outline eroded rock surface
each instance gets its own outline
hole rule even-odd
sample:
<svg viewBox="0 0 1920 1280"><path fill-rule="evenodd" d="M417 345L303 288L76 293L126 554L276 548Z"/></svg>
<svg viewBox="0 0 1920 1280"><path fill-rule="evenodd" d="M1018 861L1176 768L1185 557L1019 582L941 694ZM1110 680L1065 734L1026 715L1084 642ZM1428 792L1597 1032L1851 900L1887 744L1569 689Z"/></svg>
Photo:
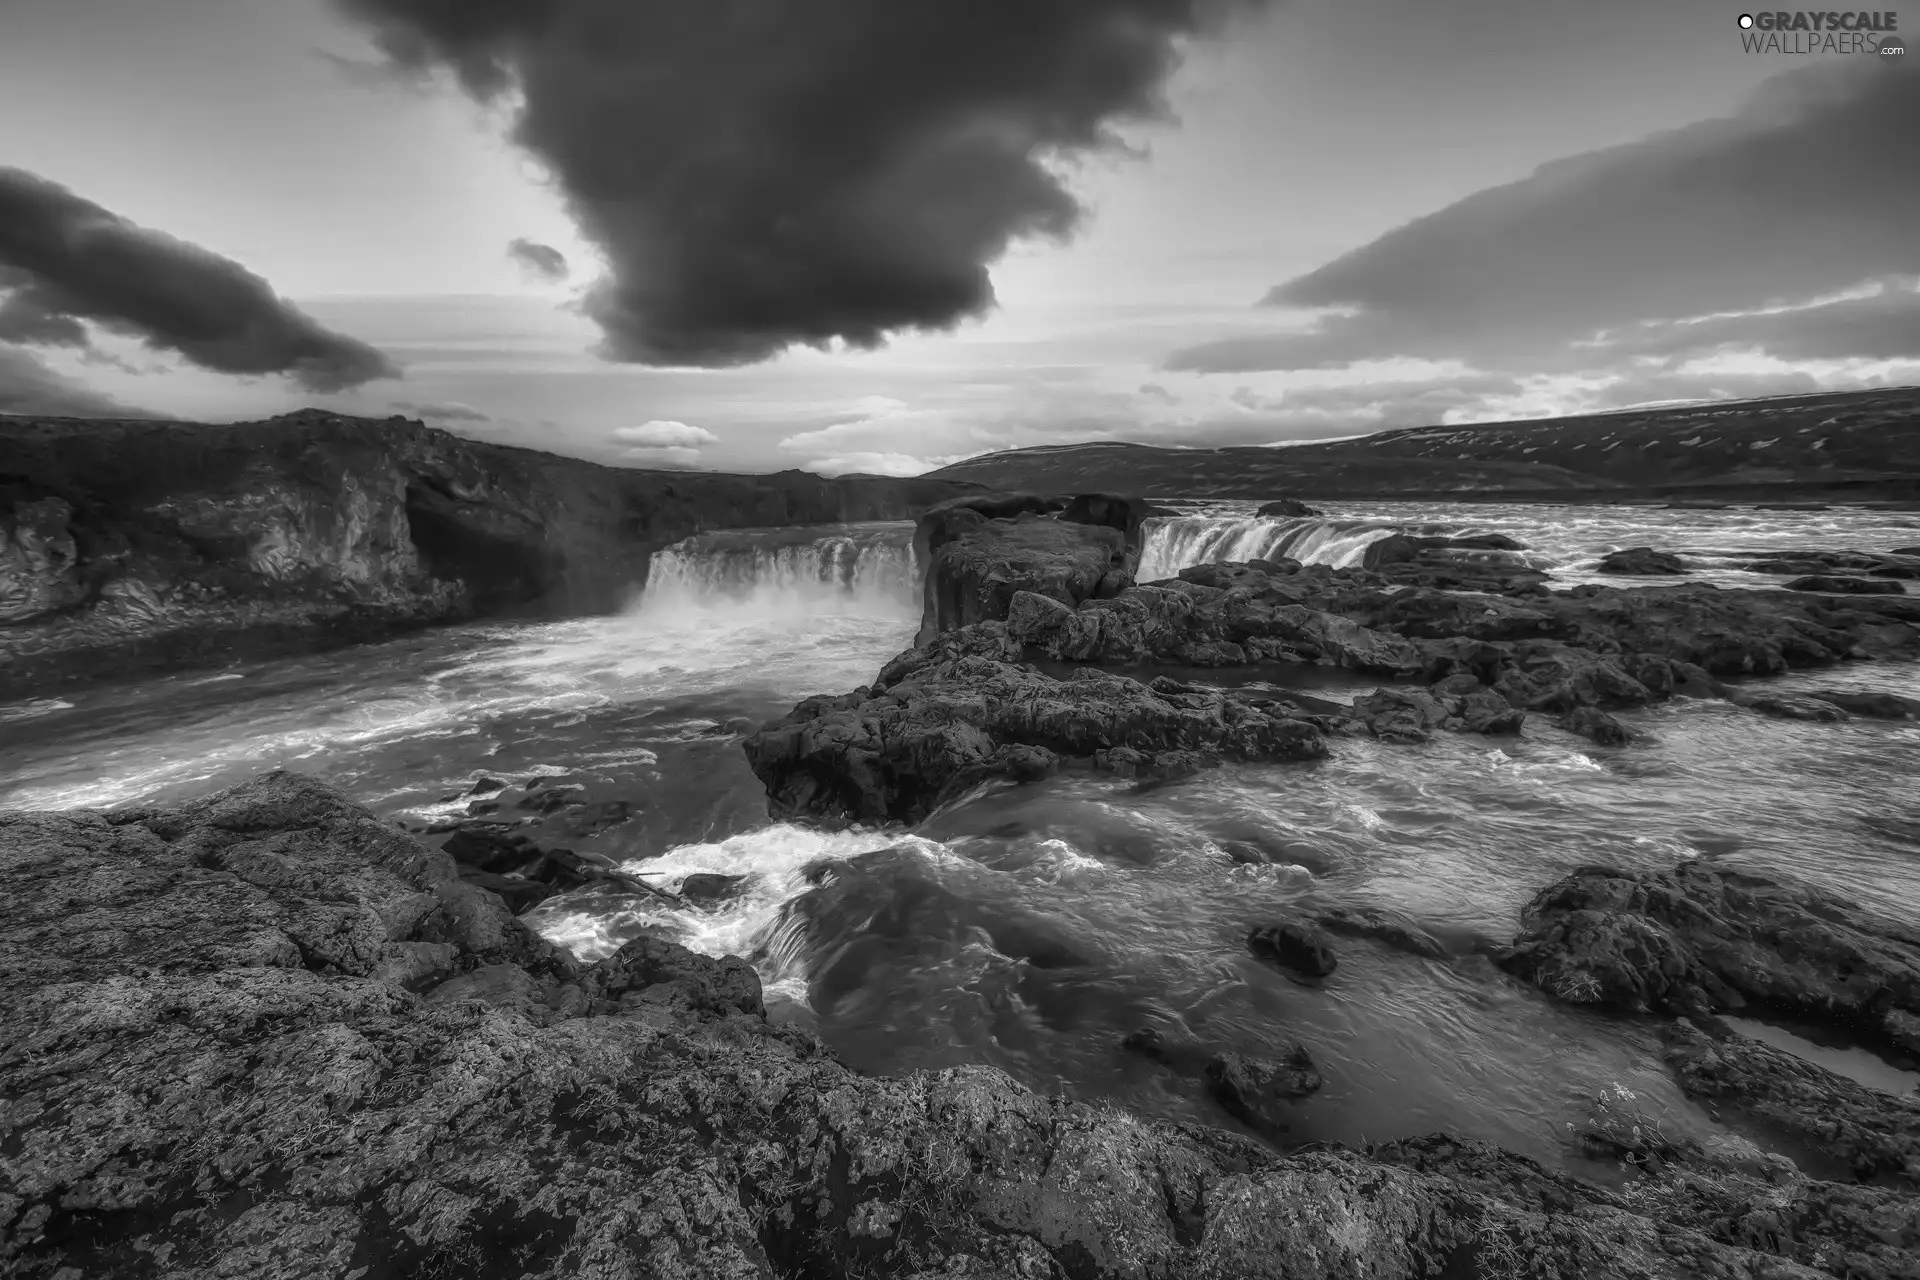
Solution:
<svg viewBox="0 0 1920 1280"><path fill-rule="evenodd" d="M1920 930L1809 887L1687 861L1670 872L1636 874L1603 867L1583 867L1539 892L1522 913L1523 928L1503 964L1507 970L1565 1001L1676 1013L1723 1013L1755 1007L1834 1026L1862 1039L1920 1052L1908 1029L1920 1011Z"/></svg>
<svg viewBox="0 0 1920 1280"><path fill-rule="evenodd" d="M825 1279L829 1277L1075 1277L1098 1280L1413 1280L1433 1276L1762 1277L1886 1274L1911 1263L1910 1221L1887 1195L1803 1182L1768 1199L1723 1177L1692 1198L1609 1193L1484 1145L1436 1136L1362 1152L1328 1147L1285 1155L1246 1137L1033 1095L995 1069L965 1068L885 1079L850 1072L805 1033L767 1023L753 970L644 935L602 963L584 967L534 937L490 895L459 882L450 860L304 779L279 772L175 810L0 815L0 939L9 980L0 991L0 1268L23 1277L385 1276ZM1841 1256L1876 1259L1885 1272L1838 1270Z"/></svg>

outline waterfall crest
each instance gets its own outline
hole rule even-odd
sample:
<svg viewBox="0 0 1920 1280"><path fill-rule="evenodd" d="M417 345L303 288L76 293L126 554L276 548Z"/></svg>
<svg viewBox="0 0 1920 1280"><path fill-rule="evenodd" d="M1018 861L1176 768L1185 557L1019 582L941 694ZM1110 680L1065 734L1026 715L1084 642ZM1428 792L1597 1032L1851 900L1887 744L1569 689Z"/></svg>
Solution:
<svg viewBox="0 0 1920 1280"><path fill-rule="evenodd" d="M1200 564L1286 558L1338 567L1359 565L1367 547L1380 539L1408 530L1405 525L1375 521L1302 518L1231 517L1194 515L1150 519L1144 527L1142 553L1135 580L1149 582L1174 577L1182 569Z"/></svg>
<svg viewBox="0 0 1920 1280"><path fill-rule="evenodd" d="M654 616L702 612L724 612L766 615L869 614L892 617L918 612L919 594L910 523L726 531L695 535L654 553L638 607L641 615Z"/></svg>

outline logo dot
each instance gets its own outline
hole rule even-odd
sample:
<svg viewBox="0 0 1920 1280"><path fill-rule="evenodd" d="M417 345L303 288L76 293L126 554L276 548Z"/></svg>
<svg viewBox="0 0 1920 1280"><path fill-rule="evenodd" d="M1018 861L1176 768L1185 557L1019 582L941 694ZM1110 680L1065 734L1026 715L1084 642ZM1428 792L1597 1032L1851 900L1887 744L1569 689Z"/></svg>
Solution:
<svg viewBox="0 0 1920 1280"><path fill-rule="evenodd" d="M1742 14L1738 19L1738 24L1741 29L1751 29L1754 25L1754 17L1750 14Z"/></svg>

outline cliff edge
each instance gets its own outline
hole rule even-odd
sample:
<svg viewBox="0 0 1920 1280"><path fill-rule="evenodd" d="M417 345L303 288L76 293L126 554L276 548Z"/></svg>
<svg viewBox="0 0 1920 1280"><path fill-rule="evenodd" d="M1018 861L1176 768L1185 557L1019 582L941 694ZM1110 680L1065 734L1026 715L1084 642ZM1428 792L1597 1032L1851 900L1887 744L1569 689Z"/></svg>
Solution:
<svg viewBox="0 0 1920 1280"><path fill-rule="evenodd" d="M827 479L797 470L762 476L622 469L520 448L470 441L406 418L371 420L306 410L261 422L215 424L0 416L0 697L113 671L184 667L370 639L412 627L483 617L582 614L616 609L643 583L652 551L702 530L911 518L938 501L978 489L965 482L870 477Z"/></svg>

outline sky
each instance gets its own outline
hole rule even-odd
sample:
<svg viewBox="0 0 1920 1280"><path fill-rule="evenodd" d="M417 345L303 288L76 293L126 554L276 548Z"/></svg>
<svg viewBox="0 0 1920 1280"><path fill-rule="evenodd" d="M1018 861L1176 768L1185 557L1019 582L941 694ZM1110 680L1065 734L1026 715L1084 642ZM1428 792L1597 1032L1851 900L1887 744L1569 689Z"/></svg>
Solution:
<svg viewBox="0 0 1920 1280"><path fill-rule="evenodd" d="M1920 55L1878 56L1869 35L1788 33L1766 50L1718 0L1028 0L1015 9L967 0L193 0L6 0L0 11L0 411L252 420L302 407L416 417L462 434L635 466L910 474L994 449L1104 438L1181 445L1282 443L1397 427L1533 416L1681 400L1920 382Z"/></svg>

